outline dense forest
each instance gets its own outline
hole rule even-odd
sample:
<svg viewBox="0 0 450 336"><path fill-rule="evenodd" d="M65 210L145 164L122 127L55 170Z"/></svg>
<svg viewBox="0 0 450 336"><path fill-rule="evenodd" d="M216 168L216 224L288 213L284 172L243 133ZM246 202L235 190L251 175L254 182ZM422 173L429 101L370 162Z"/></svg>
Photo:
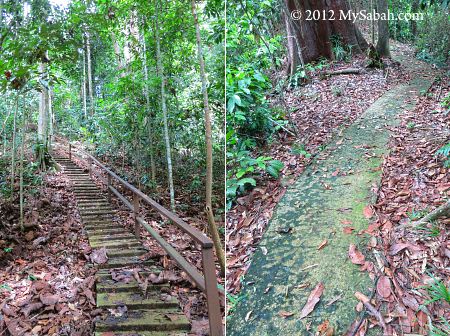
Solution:
<svg viewBox="0 0 450 336"><path fill-rule="evenodd" d="M78 215L73 211L77 206L68 181L54 158L69 158L69 143L73 146L70 158L80 169L92 172L86 152L99 160L124 181L128 182L214 240L217 254L217 280L223 283L224 263L222 255L224 226L224 72L224 3L220 1L199 2L62 0L0 0L0 84L2 98L0 104L0 335L41 334L92 335L95 317L105 316L96 311L89 252L79 252L87 240ZM171 294L179 298L186 316L190 318L194 332L208 329L205 299L201 292L193 288L178 268L171 277L159 278L176 285ZM196 245L186 240L186 235L170 228L170 221L147 207L149 223L178 249L197 269L202 270L201 255ZM173 269L161 247L145 245L152 258L160 259L165 269ZM119 213L124 223L134 222L133 217L119 206ZM96 178L95 185L105 191L105 184ZM75 299L66 295L65 290L74 291ZM56 295L60 298L55 307L53 299ZM78 168L67 166L68 173ZM151 244L147 236L142 244ZM96 166L100 176L104 171Z"/></svg>
<svg viewBox="0 0 450 336"><path fill-rule="evenodd" d="M292 334L311 335L393 335L408 334L447 335L450 331L448 215L449 104L450 26L448 1L400 1L396 0L328 1L239 1L228 1L227 22L227 136L227 214L226 231L227 253L228 335Z"/></svg>

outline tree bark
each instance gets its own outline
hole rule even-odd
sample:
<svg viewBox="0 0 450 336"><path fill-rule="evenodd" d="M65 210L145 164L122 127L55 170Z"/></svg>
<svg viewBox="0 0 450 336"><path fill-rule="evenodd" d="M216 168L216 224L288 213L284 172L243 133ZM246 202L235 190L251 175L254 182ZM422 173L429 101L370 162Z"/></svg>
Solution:
<svg viewBox="0 0 450 336"><path fill-rule="evenodd" d="M95 112L94 102L93 87L92 74L91 53L91 49L90 36L88 31L85 32L86 38L86 47L87 67L88 87L88 91L90 103L89 108L91 117L94 116Z"/></svg>
<svg viewBox="0 0 450 336"><path fill-rule="evenodd" d="M155 24L156 46L157 65L158 71L161 81L160 87L161 97L161 104L163 115L164 132L164 136L166 148L166 156L168 172L168 177L170 197L171 207L172 210L175 210L175 196L173 178L173 173L170 140L168 126L168 115L166 103L165 84L164 68L162 62L162 55L160 46L158 7L155 12Z"/></svg>
<svg viewBox="0 0 450 336"><path fill-rule="evenodd" d="M381 57L390 57L389 38L389 21L387 20L388 10L388 5L387 0L378 0L378 13L379 13L386 17L386 20L381 20L383 19L378 20L378 32L377 51Z"/></svg>
<svg viewBox="0 0 450 336"><path fill-rule="evenodd" d="M39 107L38 130L38 141L45 146L47 145L48 129L48 122L49 102L48 87L41 83L40 90L41 88ZM47 70L45 63L40 63L40 72L42 75L41 80L44 81L46 76L45 75Z"/></svg>
<svg viewBox="0 0 450 336"><path fill-rule="evenodd" d="M142 47L142 60L144 72L144 94L146 102L147 127L148 131L149 143L150 167L151 171L151 179L154 184L156 181L156 167L154 157L154 148L153 141L154 143L153 130L153 118L150 107L149 87L148 82L149 78L147 60L147 49L145 37L145 26L143 26L142 31L141 39Z"/></svg>
<svg viewBox="0 0 450 336"><path fill-rule="evenodd" d="M87 91L86 84L87 86L86 73L86 51L85 53L86 47L84 37L83 35L83 52L82 56L83 68L83 75L82 92L83 108L85 120L86 120L88 116L87 109Z"/></svg>
<svg viewBox="0 0 450 336"><path fill-rule="evenodd" d="M11 198L13 198L14 191L15 171L15 166L16 164L15 160L16 146L16 135L17 129L16 125L17 121L18 108L19 96L19 92L16 93L15 103L15 107L13 119L13 132L12 139L11 160Z"/></svg>
<svg viewBox="0 0 450 336"><path fill-rule="evenodd" d="M333 59L331 36L335 35L340 36L344 44L352 46L352 52L359 53L365 51L368 46L355 24L349 20L322 20L306 20L307 15L307 11L316 11L328 13L332 10L336 17L340 11L347 11L350 9L346 0L337 0L333 1L321 0L285 0L288 12L298 11L302 14L302 19L297 21L295 25L286 24L288 39L288 54L290 57L288 65L289 69L296 69L299 64L299 57L294 56L299 53L292 48L298 48L297 45L302 46L301 54L305 63L315 61L323 57L329 59ZM296 35L298 42L292 41ZM296 31L291 31L293 26ZM286 20L292 20L290 17Z"/></svg>
<svg viewBox="0 0 450 336"><path fill-rule="evenodd" d="M196 32L197 48L197 52L200 69L200 73L202 85L203 100L204 106L205 132L206 156L206 187L205 210L206 211L209 225L209 230L214 242L217 257L218 257L222 275L225 275L225 259L220 238L214 218L212 203L212 193L213 171L212 139L211 114L209 107L209 100L207 88L207 84L205 67L202 48L200 31L198 21L195 4L195 0L191 0L192 10Z"/></svg>

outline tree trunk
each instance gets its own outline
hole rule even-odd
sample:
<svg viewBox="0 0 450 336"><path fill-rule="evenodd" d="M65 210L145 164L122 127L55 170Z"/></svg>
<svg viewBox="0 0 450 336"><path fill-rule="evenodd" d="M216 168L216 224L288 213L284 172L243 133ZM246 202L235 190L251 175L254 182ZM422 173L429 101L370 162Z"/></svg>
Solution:
<svg viewBox="0 0 450 336"><path fill-rule="evenodd" d="M322 58L333 59L331 36L335 35L340 36L344 44L352 46L352 52L359 53L365 51L368 47L367 43L362 37L355 24L349 20L321 20L306 20L307 15L307 11L324 13L330 13L331 9L337 16L340 11L346 12L350 9L346 0L327 1L325 0L285 0L287 8L289 12L298 11L302 14L302 19L297 21L295 25L286 24L288 36L288 54L291 57L288 65L289 69L295 69L299 64L299 58L292 56L298 54L297 50L290 50L298 45L303 46L302 54L305 64ZM290 40L297 36L298 43ZM291 31L293 25L295 32ZM289 17L288 20L293 20Z"/></svg>
<svg viewBox="0 0 450 336"><path fill-rule="evenodd" d="M378 20L378 32L377 51L381 57L390 57L389 38L389 21L387 20L388 12L388 5L387 0L378 0L378 13L382 14L382 16L385 16L386 20L381 20L383 19Z"/></svg>
<svg viewBox="0 0 450 336"><path fill-rule="evenodd" d="M414 39L416 39L417 33L417 24L416 20L411 20L410 22L411 26L411 31L413 40ZM411 11L413 13L417 13L419 10L419 0L412 0Z"/></svg>
<svg viewBox="0 0 450 336"><path fill-rule="evenodd" d="M20 190L19 189L20 202L19 200L20 206L20 216L19 223L21 231L25 230L24 229L24 187L23 183L24 165L24 155L26 139L26 124L27 120L26 109L24 106L22 113L23 117L22 128L22 142L21 147L20 170L20 180L19 184Z"/></svg>
<svg viewBox="0 0 450 336"><path fill-rule="evenodd" d="M156 13L155 22L156 48L157 65L158 71L161 81L160 87L161 93L161 103L163 115L164 132L164 136L166 148L166 154L168 173L168 178L170 195L171 209L175 211L175 198L173 178L173 174L171 152L170 140L168 126L168 116L166 103L165 86L165 81L164 70L162 62L162 55L160 47L158 7L155 12Z"/></svg>
<svg viewBox="0 0 450 336"><path fill-rule="evenodd" d="M147 121L147 125L149 141L150 169L151 167L151 179L154 184L156 181L156 167L154 157L153 140L154 142L153 133L153 117L151 114L149 92L149 87L148 83L149 77L148 73L147 56L146 54L147 50L145 36L145 26L143 25L142 33L141 38L142 48L142 58L144 73L144 94L146 102L146 114L148 119Z"/></svg>
<svg viewBox="0 0 450 336"><path fill-rule="evenodd" d="M87 86L86 73L86 52L85 54L86 47L84 37L83 35L83 56L82 60L83 64L83 75L82 92L83 108L85 120L87 120L87 115L88 117L87 110L87 91L86 84Z"/></svg>
<svg viewBox="0 0 450 336"><path fill-rule="evenodd" d="M90 102L89 106L91 118L95 113L94 101L93 88L92 74L91 55L91 51L90 36L88 31L86 31L86 55L87 59L88 85L88 93Z"/></svg>
<svg viewBox="0 0 450 336"><path fill-rule="evenodd" d="M48 124L49 124L48 120L49 102L48 87L42 83L40 87L41 88L39 108L38 129L38 140L44 147L47 145L48 129ZM40 80L44 81L46 72L46 64L41 62L39 70L43 76Z"/></svg>
<svg viewBox="0 0 450 336"><path fill-rule="evenodd" d="M13 132L12 139L11 160L11 198L13 198L14 191L15 173L15 169L16 161L15 163L16 143L16 136L17 126L16 128L18 110L19 92L17 92L16 95L15 103L15 107L13 119Z"/></svg>
<svg viewBox="0 0 450 336"><path fill-rule="evenodd" d="M49 84L48 93L48 104L49 124L49 131L48 142L48 146L51 150L52 142L52 138L54 134L54 114L52 104L52 89L50 85Z"/></svg>
<svg viewBox="0 0 450 336"><path fill-rule="evenodd" d="M200 32L195 5L195 0L191 0L192 10L196 32L196 36L198 53L198 57L200 68L200 73L202 84L202 88L204 107L205 129L206 159L206 194L205 207L208 219L210 233L213 239L222 274L223 276L225 273L225 259L220 238L214 218L214 215L212 205L212 191L213 169L212 140L211 117L211 113L209 107L209 100L208 96L206 75L202 49Z"/></svg>

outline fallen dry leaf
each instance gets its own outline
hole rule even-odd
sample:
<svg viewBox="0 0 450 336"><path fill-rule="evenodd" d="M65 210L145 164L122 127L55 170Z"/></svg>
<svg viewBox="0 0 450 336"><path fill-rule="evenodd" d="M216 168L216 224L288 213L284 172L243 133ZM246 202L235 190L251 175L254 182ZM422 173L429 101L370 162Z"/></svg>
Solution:
<svg viewBox="0 0 450 336"><path fill-rule="evenodd" d="M373 215L373 211L371 206L367 205L369 206L365 206L363 210L363 214L366 219L370 219Z"/></svg>
<svg viewBox="0 0 450 336"><path fill-rule="evenodd" d="M388 298L391 294L392 291L390 279L386 276L382 276L378 279L377 286L377 294L384 298Z"/></svg>
<svg viewBox="0 0 450 336"><path fill-rule="evenodd" d="M322 282L319 282L310 294L308 298L307 302L303 308L301 313L300 318L301 319L309 315L314 309L316 305L319 301L324 289L324 286Z"/></svg>
<svg viewBox="0 0 450 336"><path fill-rule="evenodd" d="M293 312L281 311L277 314L280 316L284 318L290 317L294 315L294 313Z"/></svg>
<svg viewBox="0 0 450 336"><path fill-rule="evenodd" d="M326 238L325 241L324 239L318 247L317 250L321 250L323 248L328 244L328 240Z"/></svg>
<svg viewBox="0 0 450 336"><path fill-rule="evenodd" d="M352 263L360 265L363 265L365 261L365 257L364 256L361 252L357 250L355 245L354 244L350 244L348 254L350 258Z"/></svg>

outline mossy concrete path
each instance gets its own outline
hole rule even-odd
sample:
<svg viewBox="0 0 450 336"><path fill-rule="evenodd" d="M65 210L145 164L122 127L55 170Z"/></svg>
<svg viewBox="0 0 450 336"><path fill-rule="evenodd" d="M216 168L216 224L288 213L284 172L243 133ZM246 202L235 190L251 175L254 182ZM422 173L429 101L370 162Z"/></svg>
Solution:
<svg viewBox="0 0 450 336"><path fill-rule="evenodd" d="M355 234L368 228L369 221L364 214L364 208L374 202L373 188L380 184L382 157L388 152L389 127L397 124L400 111L414 108L412 101L421 93L428 90L434 79L430 69L425 64L406 59L401 61L410 69L414 69L411 81L407 84L397 86L384 94L352 125L344 131L322 152L290 188L278 205L270 224L254 256L244 282L241 298L227 321L227 335L232 336L250 335L254 336L277 335L315 335L318 325L327 320L335 329L335 335L342 335L357 317L355 307L358 302L354 294L356 290L365 293L374 285L366 272L361 272L358 265L353 265L348 256L349 245L354 244L363 252L368 242L368 236ZM298 318L311 292L320 281L325 286L320 300L313 312L303 319ZM355 229L353 234L343 233L344 224L348 224ZM281 311L295 313L290 317L283 317ZM318 249L326 239L328 245Z"/></svg>
<svg viewBox="0 0 450 336"><path fill-rule="evenodd" d="M87 172L77 166L69 158L54 158L62 169L63 173L71 179L80 214L89 239L90 246L94 249L105 249L108 259L106 263L99 264L96 279L96 306L109 312L95 323L95 335L118 335L148 336L146 335L165 336L185 335L190 329L190 323L180 308L178 300L170 295L170 288L166 285L157 285L149 284L146 289L141 288L133 275L136 271L142 277L160 273L161 269L156 266L153 260L144 261L140 257L147 253L140 241L123 226L113 220L114 212L106 198L102 195L100 190L92 180Z"/></svg>

